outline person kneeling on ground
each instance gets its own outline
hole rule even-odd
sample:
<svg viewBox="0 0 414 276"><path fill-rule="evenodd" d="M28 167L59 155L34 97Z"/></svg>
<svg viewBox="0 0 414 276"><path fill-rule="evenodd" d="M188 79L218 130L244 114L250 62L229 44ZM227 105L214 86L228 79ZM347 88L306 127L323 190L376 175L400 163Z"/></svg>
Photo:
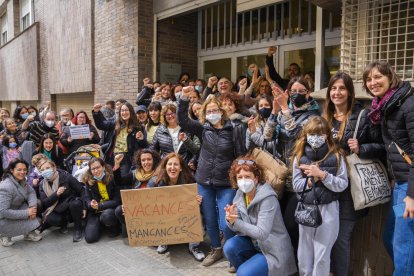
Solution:
<svg viewBox="0 0 414 276"><path fill-rule="evenodd" d="M28 168L28 164L24 161L20 159L15 159L9 163L9 165L4 175L3 180L0 184L0 232L2 245L6 247L13 245L15 243L10 238L14 236L24 235L24 240L38 241L42 239L42 236L35 231L40 225L36 217L37 211L37 200L35 191L27 184L26 179Z"/></svg>
<svg viewBox="0 0 414 276"><path fill-rule="evenodd" d="M237 269L237 275L291 275L297 272L292 244L284 224L276 194L270 185L265 182L263 169L258 166L255 161L245 157L235 159L230 170L230 179L233 188L238 189L232 205L225 206L226 216L226 220L230 229L236 232L235 236L226 241L224 245L224 253L228 260Z"/></svg>
<svg viewBox="0 0 414 276"><path fill-rule="evenodd" d="M40 197L43 210L43 223L41 229L42 231L51 226L60 226L60 233L67 233L68 216L72 218L75 226L75 230L73 238L74 243L82 240L83 236L82 229L82 218L87 214L82 201L84 190L82 184L75 178L67 172L63 170L57 169L55 163L48 159L41 162L39 162L39 170L43 178L44 178L40 184Z"/></svg>
<svg viewBox="0 0 414 276"><path fill-rule="evenodd" d="M108 228L110 232L110 236L114 237L118 235L120 231L120 227L117 219L115 215L115 208L122 203L121 201L119 189L115 184L111 168L100 158L92 158L89 162L89 169L83 178L83 182L85 185L85 204L88 208L88 213L85 231L85 239L87 243L97 242L99 240L102 230L102 225Z"/></svg>

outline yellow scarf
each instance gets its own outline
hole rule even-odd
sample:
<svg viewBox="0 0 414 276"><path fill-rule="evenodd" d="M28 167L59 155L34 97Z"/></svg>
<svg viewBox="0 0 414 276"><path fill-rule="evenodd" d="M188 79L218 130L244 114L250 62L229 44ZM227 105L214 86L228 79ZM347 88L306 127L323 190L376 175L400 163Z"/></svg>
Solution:
<svg viewBox="0 0 414 276"><path fill-rule="evenodd" d="M101 196L100 204L101 203L105 201L109 200L109 195L107 191L107 187L103 182L99 181L97 181L98 189Z"/></svg>
<svg viewBox="0 0 414 276"><path fill-rule="evenodd" d="M143 182L149 181L153 176L155 172L155 170L150 173L145 173L142 169L140 170L136 169L135 172L135 177L138 181Z"/></svg>

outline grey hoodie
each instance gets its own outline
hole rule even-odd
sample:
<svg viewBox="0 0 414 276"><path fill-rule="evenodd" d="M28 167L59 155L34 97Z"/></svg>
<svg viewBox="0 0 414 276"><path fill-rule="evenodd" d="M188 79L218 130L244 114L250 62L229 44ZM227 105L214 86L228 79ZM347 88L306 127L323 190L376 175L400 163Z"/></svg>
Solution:
<svg viewBox="0 0 414 276"><path fill-rule="evenodd" d="M241 190L238 190L232 202L237 205L238 218L233 225L228 223L229 228L241 236L248 236L257 241L260 248L267 261L269 270L269 275L285 276L294 274L297 270L293 248L282 217L278 200L276 194L268 183L257 185L255 197L246 209L244 194Z"/></svg>

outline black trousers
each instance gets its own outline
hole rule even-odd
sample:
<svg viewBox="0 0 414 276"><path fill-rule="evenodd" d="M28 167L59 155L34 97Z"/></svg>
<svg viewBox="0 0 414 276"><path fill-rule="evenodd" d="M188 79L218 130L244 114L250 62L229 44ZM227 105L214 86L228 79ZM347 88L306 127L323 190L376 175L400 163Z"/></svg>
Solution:
<svg viewBox="0 0 414 276"><path fill-rule="evenodd" d="M99 213L88 213L88 216L84 236L87 243L97 242L100 238L104 227L108 228L110 232L119 233L119 224L116 216L115 215L115 209L107 209Z"/></svg>
<svg viewBox="0 0 414 276"><path fill-rule="evenodd" d="M68 222L69 217L73 220L75 227L76 231L82 228L83 205L82 201L79 199L75 199L71 201L70 200L68 209L64 212L60 213L55 212L57 211L52 211L47 217L44 223L44 229L50 226L58 226L56 227L65 226Z"/></svg>
<svg viewBox="0 0 414 276"><path fill-rule="evenodd" d="M298 200L295 192L289 192L285 191L283 198L283 202L284 201L282 206L284 207L283 213L283 217L286 228L291 240L292 245L294 249L295 256L297 256L298 245L299 237L299 227L297 223L295 222L294 217L295 212L298 202Z"/></svg>

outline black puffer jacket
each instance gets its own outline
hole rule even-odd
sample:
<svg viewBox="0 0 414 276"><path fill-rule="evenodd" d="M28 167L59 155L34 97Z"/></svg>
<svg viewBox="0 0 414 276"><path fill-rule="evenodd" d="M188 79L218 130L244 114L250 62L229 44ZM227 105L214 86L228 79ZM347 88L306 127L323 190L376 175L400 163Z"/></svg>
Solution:
<svg viewBox="0 0 414 276"><path fill-rule="evenodd" d="M63 170L57 169L59 176L59 183L58 187L65 187L66 189L60 197L58 196L56 192L49 196L47 196L43 188L44 182L46 181L45 185L49 185L45 179L39 184L39 188L40 198L42 206L42 210L45 210L51 206L57 201L59 200L58 204L66 201L70 201L76 198L82 199L84 196L84 189L82 184L75 178L67 172Z"/></svg>
<svg viewBox="0 0 414 276"><path fill-rule="evenodd" d="M400 147L410 156L411 160L414 160L414 97L410 91L412 88L409 82L403 82L397 89L395 93L381 110L382 118L381 126L383 139L387 152L388 161L391 177L393 177L396 182L408 182L407 196L414 197L414 162L411 167L407 164L397 150L396 146L392 142L396 143Z"/></svg>
<svg viewBox="0 0 414 276"><path fill-rule="evenodd" d="M244 141L242 141L242 137L235 137L234 135L232 123L230 121L226 121L222 129L216 129L208 122L203 125L197 121L192 120L188 116L189 101L187 100L180 99L178 106L178 120L181 127L185 130L197 136L202 142L200 154L198 162L198 166L195 177L197 182L204 185L210 185L218 187L230 187L229 176L229 169L234 159L243 154L243 152L240 152L240 148L245 147ZM236 146L235 143L239 143L243 146Z"/></svg>
<svg viewBox="0 0 414 276"><path fill-rule="evenodd" d="M165 157L168 153L174 152L173 140L166 126L160 124L156 131L154 135L152 144L150 148L160 153L161 159ZM193 156L189 147L187 147L187 144L183 142L178 152L187 164ZM191 139L191 134L187 133L186 134L188 138L186 142L192 142L188 140ZM199 152L195 152L194 155L195 155ZM182 130L179 131L182 132Z"/></svg>
<svg viewBox="0 0 414 276"><path fill-rule="evenodd" d="M116 135L115 128L115 123L116 125L115 119L111 119L107 120L104 116L101 111L96 112L92 111L93 116L95 124L98 129L110 132L111 133L107 135L111 137L109 140L109 144L104 153L106 163L113 164L113 150L115 146ZM139 128L135 128L128 134L127 139L128 154L123 159L127 158L132 165L132 159L135 152L139 149L148 147L148 141L147 143L145 128L141 127ZM138 131L141 131L144 135L144 140L138 140L135 138Z"/></svg>
<svg viewBox="0 0 414 276"><path fill-rule="evenodd" d="M357 102L354 107L352 113L349 118L348 122L345 126L344 132L339 145L347 154L351 154L347 141L353 137L359 115L362 110L364 110L361 118L356 137L359 143L360 149L358 156L362 158L375 158L380 159L385 156L385 148L382 142L381 131L380 127L372 125L367 115L371 110L364 109L361 103ZM350 188L350 184L346 190L341 193L339 198L340 208L340 218L347 220L355 220L367 214L368 209L363 209L359 211L355 211L353 204L353 201Z"/></svg>

